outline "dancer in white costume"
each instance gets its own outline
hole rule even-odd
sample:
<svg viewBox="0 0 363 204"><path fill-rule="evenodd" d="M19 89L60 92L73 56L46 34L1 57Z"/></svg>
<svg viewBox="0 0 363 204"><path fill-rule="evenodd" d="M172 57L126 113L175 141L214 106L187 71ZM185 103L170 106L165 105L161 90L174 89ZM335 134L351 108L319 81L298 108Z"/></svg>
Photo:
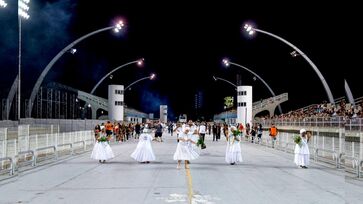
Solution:
<svg viewBox="0 0 363 204"><path fill-rule="evenodd" d="M181 161L184 160L185 162L185 168L188 169L189 167L188 163L191 160L197 159L200 156L194 147L196 143L196 141L193 135L194 132L190 132L191 128L189 127L184 127L183 130L178 136L179 141L173 158L174 160L178 160L178 163L177 168L179 169L181 165Z"/></svg>
<svg viewBox="0 0 363 204"><path fill-rule="evenodd" d="M151 144L152 139L153 139L150 133L150 131L147 127L147 126L143 129L143 133L140 135L138 144L136 148L132 154L131 155L132 158L139 162L146 163L148 163L155 160L155 156L153 152L153 150Z"/></svg>
<svg viewBox="0 0 363 204"><path fill-rule="evenodd" d="M93 150L91 154L91 158L97 160L99 160L100 163L105 163L107 159L108 160L115 157L112 150L109 144L109 141L110 137L107 137L105 131L105 129L102 129L100 134L96 137L96 142L94 146ZM106 138L106 141L100 141L102 137Z"/></svg>
<svg viewBox="0 0 363 204"><path fill-rule="evenodd" d="M307 165L309 165L310 155L307 138L307 133L305 129L302 129L300 130L301 144L296 144L295 147L294 154L295 152L294 163L302 168L307 168Z"/></svg>
<svg viewBox="0 0 363 204"><path fill-rule="evenodd" d="M226 150L225 161L230 164L233 165L237 162L242 162L241 147L240 148L241 135L235 135L234 136L233 131L236 131L238 129L234 126L232 126L228 132L228 136L226 136L227 142L227 146Z"/></svg>

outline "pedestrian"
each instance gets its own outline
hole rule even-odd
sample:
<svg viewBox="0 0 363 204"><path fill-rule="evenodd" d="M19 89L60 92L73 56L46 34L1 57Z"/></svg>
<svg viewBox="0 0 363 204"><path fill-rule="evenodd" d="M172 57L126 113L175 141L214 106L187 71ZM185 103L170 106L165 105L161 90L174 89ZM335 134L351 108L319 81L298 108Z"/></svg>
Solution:
<svg viewBox="0 0 363 204"><path fill-rule="evenodd" d="M144 163L150 163L150 161L154 161L155 160L155 156L151 145L152 137L150 134L150 128L149 130L146 126L143 130L143 132L139 137L139 141L136 148L132 154L131 155L132 158L139 162Z"/></svg>
<svg viewBox="0 0 363 204"><path fill-rule="evenodd" d="M305 129L301 129L300 132L301 141L300 144L296 144L295 147L294 154L295 152L294 163L300 167L305 169L309 167L306 167L309 165L310 155L308 144L307 133Z"/></svg>
<svg viewBox="0 0 363 204"><path fill-rule="evenodd" d="M237 129L235 126L231 126L230 130L228 133L226 137L227 141L227 144L225 157L225 161L230 164L233 165L238 162L242 162L242 157L240 144L241 138L241 134Z"/></svg>
<svg viewBox="0 0 363 204"><path fill-rule="evenodd" d="M271 128L269 130L269 134L271 138L272 144L272 148L274 148L276 139L278 132L278 131L275 125L272 123Z"/></svg>

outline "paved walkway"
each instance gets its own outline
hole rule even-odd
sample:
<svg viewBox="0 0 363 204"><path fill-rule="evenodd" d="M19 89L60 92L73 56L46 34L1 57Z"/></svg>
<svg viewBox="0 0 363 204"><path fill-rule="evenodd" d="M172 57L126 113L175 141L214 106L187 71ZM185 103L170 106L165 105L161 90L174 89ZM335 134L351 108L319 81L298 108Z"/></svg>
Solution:
<svg viewBox="0 0 363 204"><path fill-rule="evenodd" d="M224 203L229 204L252 203L330 203L363 203L363 181L352 180L345 176L344 171L331 168L320 165L312 164L309 169L299 169L292 162L294 156L276 150L244 142L242 148L244 163L232 166L224 163L225 142L222 140L218 142L213 142L207 137L207 149L203 150L201 157L190 164L190 170L176 169L176 162L172 160L176 145L176 138L165 134L163 143L153 142L154 151L157 157L157 161L149 164L141 164L136 162L129 156L136 146L137 140L111 146L117 157L104 164L100 164L96 161L90 159L90 153L79 155L54 164L44 166L22 173L17 177L0 183L0 203L33 203L40 204L75 203L79 204L86 203L128 204L149 203Z"/></svg>

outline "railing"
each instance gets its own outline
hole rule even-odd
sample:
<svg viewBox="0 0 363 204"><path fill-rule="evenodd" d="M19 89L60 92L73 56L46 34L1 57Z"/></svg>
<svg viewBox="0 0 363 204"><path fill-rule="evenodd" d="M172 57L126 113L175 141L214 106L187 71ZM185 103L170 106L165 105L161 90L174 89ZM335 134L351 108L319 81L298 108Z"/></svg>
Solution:
<svg viewBox="0 0 363 204"><path fill-rule="evenodd" d="M38 164L37 163L38 155L38 151L46 150L49 149L53 149L54 153L54 159L57 160L58 158L57 152L56 150L56 146L48 146L46 147L38 148L34 150L35 156L34 161L34 165Z"/></svg>
<svg viewBox="0 0 363 204"><path fill-rule="evenodd" d="M0 158L0 161L5 161L9 160L10 167L8 171L9 171L9 174L10 176L14 174L14 170L13 159L10 157L3 157L5 158Z"/></svg>
<svg viewBox="0 0 363 204"><path fill-rule="evenodd" d="M18 152L18 153L17 157L18 155L18 159L20 155L24 155L24 162L21 163L31 163L32 167L33 166L37 165L35 163L35 155L33 150L26 150L28 151L24 151ZM27 159L27 154L31 154L31 160L29 161L25 160Z"/></svg>
<svg viewBox="0 0 363 204"><path fill-rule="evenodd" d="M359 175L357 175L359 179L361 176L361 170L363 166L363 160L360 160L359 162L357 174Z"/></svg>
<svg viewBox="0 0 363 204"><path fill-rule="evenodd" d="M37 135L25 136L15 139L0 141L0 169L4 168L9 169L9 164L5 161L10 160L10 170L9 170L12 175L22 167L30 163L32 167L36 167L41 161L47 160L51 158L55 160L58 160L61 152L69 150L73 156L75 149L80 149L84 152L87 151L87 146L94 142L94 135L93 131L79 131L77 132L73 132L58 134L60 133ZM2 169L1 173L5 172ZM44 151L44 154L40 153Z"/></svg>

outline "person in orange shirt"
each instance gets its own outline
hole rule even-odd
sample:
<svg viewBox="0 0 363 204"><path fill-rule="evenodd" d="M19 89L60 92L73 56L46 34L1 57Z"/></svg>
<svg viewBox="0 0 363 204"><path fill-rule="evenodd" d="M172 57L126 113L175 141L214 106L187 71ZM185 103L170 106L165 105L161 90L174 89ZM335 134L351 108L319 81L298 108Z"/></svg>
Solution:
<svg viewBox="0 0 363 204"><path fill-rule="evenodd" d="M112 136L113 129L113 125L114 124L110 123L110 121L107 121L106 125L105 123L106 135L108 136Z"/></svg>
<svg viewBox="0 0 363 204"><path fill-rule="evenodd" d="M269 135L271 136L272 142L272 148L274 148L274 145L277 137L278 131L275 125L273 123L271 127L269 130Z"/></svg>

